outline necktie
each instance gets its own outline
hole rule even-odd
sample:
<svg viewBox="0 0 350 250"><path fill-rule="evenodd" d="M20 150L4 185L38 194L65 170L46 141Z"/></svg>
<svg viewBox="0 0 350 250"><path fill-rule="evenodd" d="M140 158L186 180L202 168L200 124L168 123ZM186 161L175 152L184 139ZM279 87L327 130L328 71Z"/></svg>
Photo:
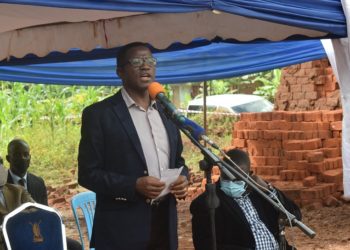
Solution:
<svg viewBox="0 0 350 250"><path fill-rule="evenodd" d="M23 178L21 178L18 182L18 184L24 187L25 187L25 182L27 181Z"/></svg>

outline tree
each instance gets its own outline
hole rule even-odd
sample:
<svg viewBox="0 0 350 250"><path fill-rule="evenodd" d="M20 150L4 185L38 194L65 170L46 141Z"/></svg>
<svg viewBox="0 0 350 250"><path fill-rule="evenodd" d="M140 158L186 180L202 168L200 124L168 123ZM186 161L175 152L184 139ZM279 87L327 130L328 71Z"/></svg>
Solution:
<svg viewBox="0 0 350 250"><path fill-rule="evenodd" d="M271 71L263 72L258 76L254 79L256 80L254 81L261 82L263 86L257 87L256 91L253 92L253 94L259 95L264 97L272 102L274 102L276 92L278 87L280 83L281 75L281 70L279 69L275 69Z"/></svg>

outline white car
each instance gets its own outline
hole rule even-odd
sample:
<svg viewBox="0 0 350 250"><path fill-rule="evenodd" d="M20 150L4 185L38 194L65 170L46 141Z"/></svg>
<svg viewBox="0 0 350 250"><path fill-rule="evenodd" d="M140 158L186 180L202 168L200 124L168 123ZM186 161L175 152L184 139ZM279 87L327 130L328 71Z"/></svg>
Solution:
<svg viewBox="0 0 350 250"><path fill-rule="evenodd" d="M239 114L243 112L265 112L272 111L274 107L272 103L260 96L244 94L225 94L219 95L207 96L206 100L207 112L215 112L226 113ZM188 113L194 113L203 111L203 98L198 98L189 102L187 109Z"/></svg>

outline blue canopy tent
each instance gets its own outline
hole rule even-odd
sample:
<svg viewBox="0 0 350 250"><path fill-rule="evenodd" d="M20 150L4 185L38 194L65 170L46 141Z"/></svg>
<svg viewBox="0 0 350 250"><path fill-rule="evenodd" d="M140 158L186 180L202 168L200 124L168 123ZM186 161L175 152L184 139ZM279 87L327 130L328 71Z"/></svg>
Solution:
<svg viewBox="0 0 350 250"><path fill-rule="evenodd" d="M155 52L154 56L158 59L157 74L157 81L164 83L181 83L223 78L263 71L298 63L305 61L315 60L326 56L321 43L318 39L312 41L278 42L268 44L262 43L237 44L223 43L213 43L200 47L166 52ZM16 61L16 65L4 66L0 66L0 78L10 81L31 82L58 84L99 85L117 85L121 84L120 79L116 75L115 70L116 58L95 59L64 62L57 62L35 63L39 59L35 58L32 64L27 65L20 61ZM114 50L111 56L115 55Z"/></svg>
<svg viewBox="0 0 350 250"><path fill-rule="evenodd" d="M164 83L176 83L214 79L236 76L321 58L326 56L318 37L342 37L347 34L344 14L339 0L322 0L316 5L310 0L296 2L291 0L261 1L224 0L226 1L180 0L165 1L161 0L106 1L88 0L72 1L62 0L58 1L26 0L4 1L0 0L0 33L0 44L6 45L0 48L0 80L64 84L101 85L119 85L120 81L115 74L115 55L119 46L131 41L147 41L157 49L156 56L159 60L157 80ZM95 34L90 37L90 23Z"/></svg>
<svg viewBox="0 0 350 250"><path fill-rule="evenodd" d="M42 83L97 85L116 85L121 84L115 74L115 54L120 46L133 41L142 41L151 44L155 49L155 54L159 61L157 80L164 83L176 83L231 77L321 58L327 56L319 38L334 38L333 46L339 45L334 54L338 57L330 62L338 74L341 67L345 67L345 74L339 74L338 79L340 83L344 110L343 133L344 196L350 198L350 129L350 87L347 83L350 78L350 60L348 43L344 40L334 39L347 37L348 31L345 17L349 15L350 0L305 0L301 1L289 0L113 0L106 1L96 0L57 0L53 1L41 0L0 0L0 80ZM342 54L349 56L345 59Z"/></svg>

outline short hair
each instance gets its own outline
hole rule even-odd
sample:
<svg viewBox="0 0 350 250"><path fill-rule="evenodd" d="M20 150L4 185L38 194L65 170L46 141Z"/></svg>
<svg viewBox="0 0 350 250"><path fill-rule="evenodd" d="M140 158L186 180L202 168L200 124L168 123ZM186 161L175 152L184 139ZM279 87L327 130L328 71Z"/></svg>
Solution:
<svg viewBox="0 0 350 250"><path fill-rule="evenodd" d="M250 162L249 155L244 151L240 149L232 149L226 152L227 153L225 154L229 156L231 160L235 162L237 165L241 166L245 166L250 167ZM224 161L229 162L226 157L225 159L224 157Z"/></svg>
<svg viewBox="0 0 350 250"><path fill-rule="evenodd" d="M147 43L139 42L133 42L126 45L125 45L119 49L117 54L116 59L117 66L118 68L124 66L124 65L126 62L127 52L133 48L138 47L145 47L149 49L151 49L149 45Z"/></svg>
<svg viewBox="0 0 350 250"><path fill-rule="evenodd" d="M24 140L19 138L15 138L17 139L13 139L12 142L11 140L7 147L7 150L9 154L12 148L15 144L23 144L27 146L29 149L29 144Z"/></svg>
<svg viewBox="0 0 350 250"><path fill-rule="evenodd" d="M226 154L228 157L242 169L250 169L250 161L248 153L240 149L232 149L226 152ZM221 177L224 179L230 179L227 177L225 173L221 172ZM230 161L225 157L223 160L230 165L232 165Z"/></svg>

